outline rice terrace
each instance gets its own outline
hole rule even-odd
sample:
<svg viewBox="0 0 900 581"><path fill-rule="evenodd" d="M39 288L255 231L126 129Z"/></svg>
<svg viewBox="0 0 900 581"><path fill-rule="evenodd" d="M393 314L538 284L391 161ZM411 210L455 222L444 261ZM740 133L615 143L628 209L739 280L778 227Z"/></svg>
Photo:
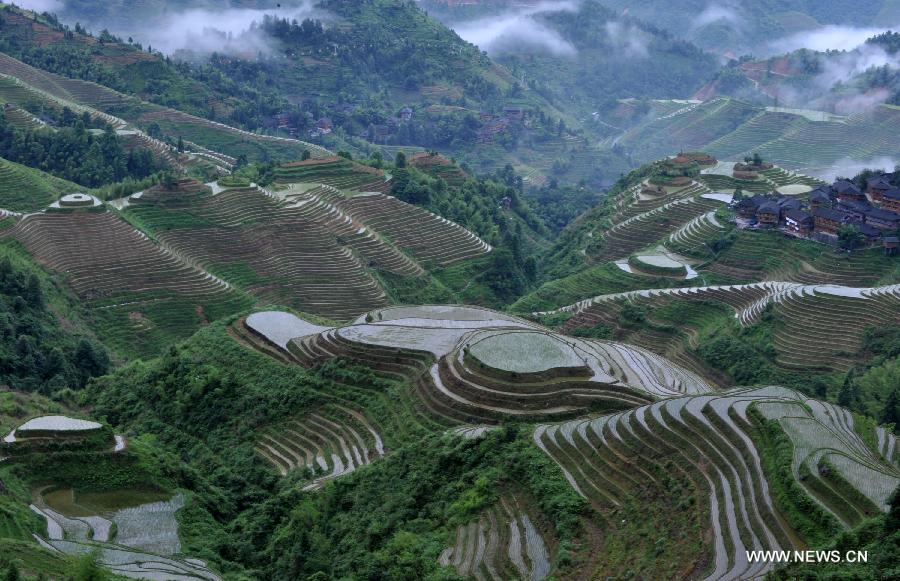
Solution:
<svg viewBox="0 0 900 581"><path fill-rule="evenodd" d="M876 580L900 578L900 6L890 0L717 2L602 0L148 0L124 2L18 0L0 3L0 581L501 580Z"/></svg>

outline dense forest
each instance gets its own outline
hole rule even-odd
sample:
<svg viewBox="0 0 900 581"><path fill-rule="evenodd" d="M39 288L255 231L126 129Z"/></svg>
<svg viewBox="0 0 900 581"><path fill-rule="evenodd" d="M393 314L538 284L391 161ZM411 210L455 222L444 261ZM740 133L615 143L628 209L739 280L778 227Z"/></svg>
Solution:
<svg viewBox="0 0 900 581"><path fill-rule="evenodd" d="M38 169L58 177L92 188L121 181L127 178L144 178L162 169L149 150L140 148L126 151L120 138L110 125L96 135L86 128L83 120L66 110L60 118L60 128L43 128L35 130L25 130L14 126L7 121L5 116L0 116L0 157Z"/></svg>

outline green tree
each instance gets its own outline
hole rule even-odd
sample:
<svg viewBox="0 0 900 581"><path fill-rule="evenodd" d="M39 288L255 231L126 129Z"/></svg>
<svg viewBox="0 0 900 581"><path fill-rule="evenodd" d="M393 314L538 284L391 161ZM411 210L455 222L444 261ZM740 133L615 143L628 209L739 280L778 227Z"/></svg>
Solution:
<svg viewBox="0 0 900 581"><path fill-rule="evenodd" d="M6 570L5 574L4 581L20 581L21 577L20 573L16 565L12 562L10 562Z"/></svg>
<svg viewBox="0 0 900 581"><path fill-rule="evenodd" d="M898 388L895 387L890 393L879 418L879 421L883 424L893 424L896 430L896 426L900 425L900 393L898 393Z"/></svg>
<svg viewBox="0 0 900 581"><path fill-rule="evenodd" d="M841 247L845 249L850 250L857 248L863 245L865 241L865 237L857 226L851 224L847 224L840 227L837 232L838 239Z"/></svg>
<svg viewBox="0 0 900 581"><path fill-rule="evenodd" d="M846 375L837 396L836 403L841 406L847 408L853 408L858 400L858 392L857 387L854 381L854 371L851 369Z"/></svg>
<svg viewBox="0 0 900 581"><path fill-rule="evenodd" d="M395 157L395 168L405 168L407 165L407 160L405 155L402 151L398 151Z"/></svg>
<svg viewBox="0 0 900 581"><path fill-rule="evenodd" d="M74 581L106 581L109 577L105 570L98 564L98 553L94 552L84 554L77 559L73 568L73 577Z"/></svg>

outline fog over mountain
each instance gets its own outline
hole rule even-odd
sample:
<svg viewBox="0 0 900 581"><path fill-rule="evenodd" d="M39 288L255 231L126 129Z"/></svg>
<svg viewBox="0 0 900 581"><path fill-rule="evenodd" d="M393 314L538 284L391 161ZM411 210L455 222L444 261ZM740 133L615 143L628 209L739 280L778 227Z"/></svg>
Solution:
<svg viewBox="0 0 900 581"><path fill-rule="evenodd" d="M20 0L19 5L30 9L58 13L65 21L77 21L80 17L84 26L95 33L104 28L119 36L132 38L136 41L170 55L182 50L201 55L215 52L248 56L270 52L273 48L272 41L255 26L266 16L300 20L307 18L326 18L328 13L316 7L316 0L287 0L262 7L227 7L215 2L194 2L149 14L141 13L134 15L125 9L109 10L99 18L85 18L81 0Z"/></svg>
<svg viewBox="0 0 900 581"><path fill-rule="evenodd" d="M483 50L492 54L539 50L558 55L571 55L576 53L575 47L558 33L541 22L537 17L543 14L558 12L575 12L581 2L574 0L540 2L534 6L520 7L506 10L498 14L467 21L452 22L448 24L464 39L478 46Z"/></svg>

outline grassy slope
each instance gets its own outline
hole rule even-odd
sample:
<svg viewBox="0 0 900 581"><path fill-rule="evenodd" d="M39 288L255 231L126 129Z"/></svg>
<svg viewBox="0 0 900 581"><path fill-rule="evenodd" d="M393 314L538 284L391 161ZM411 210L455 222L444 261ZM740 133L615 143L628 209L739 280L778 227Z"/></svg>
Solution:
<svg viewBox="0 0 900 581"><path fill-rule="evenodd" d="M0 158L0 208L14 211L25 212L38 210L42 209L59 198L62 194L85 190L84 187L50 175L44 172Z"/></svg>
<svg viewBox="0 0 900 581"><path fill-rule="evenodd" d="M554 467L530 445L528 431L500 433L484 442L446 441L440 428L423 422L410 412L410 386L377 378L369 371L336 363L314 371L282 365L235 342L227 333L225 323L217 322L159 359L131 365L94 384L89 393L97 414L126 429L152 434L159 444L183 458L182 477L189 481L198 501L216 520L184 523L189 549L200 554L220 553L216 561L240 560L253 568L289 576L321 569L338 574L364 575L376 563L391 567L390 551L412 531L422 537L410 551L418 571L435 571L436 552L449 543L451 526L474 515L511 485L524 487L536 500L560 537L575 539L581 504ZM389 455L329 485L316 497L298 493L298 474L279 480L274 472L252 449L256 429L335 401L362 409L381 429ZM488 482L472 500L470 491L477 476L486 475ZM307 560L295 558L296 545L311 547ZM385 502L384 491L390 487L392 501ZM472 502L454 504L465 496Z"/></svg>

